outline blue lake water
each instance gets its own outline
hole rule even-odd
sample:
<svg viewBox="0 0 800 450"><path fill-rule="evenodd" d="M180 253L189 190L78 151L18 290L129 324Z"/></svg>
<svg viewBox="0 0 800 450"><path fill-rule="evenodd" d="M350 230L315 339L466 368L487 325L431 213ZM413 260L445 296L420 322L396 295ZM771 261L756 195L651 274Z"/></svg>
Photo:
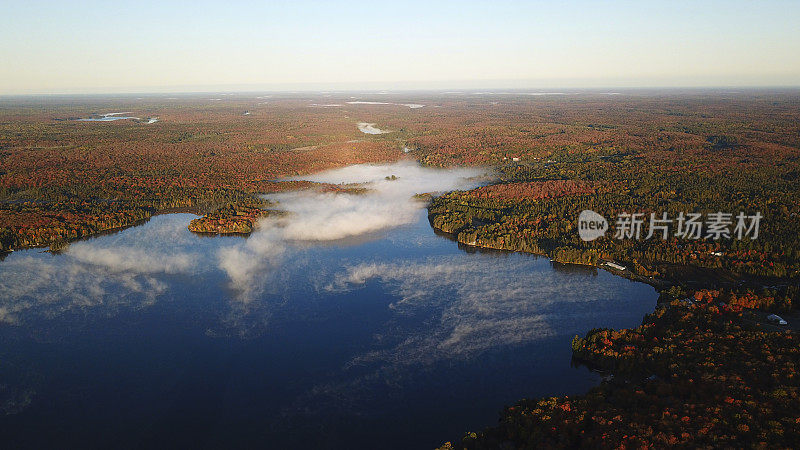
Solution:
<svg viewBox="0 0 800 450"><path fill-rule="evenodd" d="M369 169L367 175L342 172L317 177L317 181L372 181L378 195L287 194L270 197L291 215L267 220L250 238L197 236L186 230L192 214L161 215L138 227L72 244L62 255L34 249L11 253L0 265L0 435L7 447L113 447L428 448L496 423L501 408L521 398L582 393L600 381L597 374L571 364L571 337L597 327L629 327L639 325L643 315L653 310L657 295L653 288L591 268L558 265L534 255L469 250L432 231L422 205L408 201L408 191L441 189L444 177L405 165ZM382 181L384 173L398 173L400 182ZM469 187L453 178L450 187Z"/></svg>

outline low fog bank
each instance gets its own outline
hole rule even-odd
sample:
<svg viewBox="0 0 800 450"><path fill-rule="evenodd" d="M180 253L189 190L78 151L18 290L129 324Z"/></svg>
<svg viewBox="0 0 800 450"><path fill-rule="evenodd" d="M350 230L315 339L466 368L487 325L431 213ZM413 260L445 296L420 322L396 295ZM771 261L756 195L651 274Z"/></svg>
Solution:
<svg viewBox="0 0 800 450"><path fill-rule="evenodd" d="M321 241L332 241L366 235L411 223L417 219L419 210L425 207L424 203L414 198L414 194L473 188L485 181L485 170L472 168L452 169L425 168L413 161L402 161L396 163L379 165L367 164L351 166L293 179L335 184L360 184L369 190L360 194L307 191L290 192L267 196L270 201L277 202L278 208L289 214L278 217L268 217L261 220L256 230L245 242L218 251L219 267L228 274L232 286L244 301L250 301L263 290L265 272L279 265L286 250Z"/></svg>
<svg viewBox="0 0 800 450"><path fill-rule="evenodd" d="M415 220L417 211L426 205L413 197L417 194L448 191L456 189L470 189L486 181L483 177L485 170L472 168L450 169L425 168L412 161L402 161L393 164L375 165L368 164L351 166L294 179L333 184L359 184L369 189L365 194L320 193L311 191L291 192L267 197L279 203L279 208L291 213L280 225L286 238L298 240L333 240L372 232L410 223Z"/></svg>

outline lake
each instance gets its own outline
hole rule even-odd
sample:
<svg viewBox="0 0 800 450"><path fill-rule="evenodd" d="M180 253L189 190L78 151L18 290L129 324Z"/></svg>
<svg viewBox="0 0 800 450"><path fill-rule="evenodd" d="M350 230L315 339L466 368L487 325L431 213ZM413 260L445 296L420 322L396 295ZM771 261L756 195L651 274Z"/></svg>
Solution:
<svg viewBox="0 0 800 450"><path fill-rule="evenodd" d="M186 230L192 214L157 215L140 226L74 243L60 255L36 249L13 252L0 263L0 432L6 447L222 447L263 446L271 448L431 448L496 423L501 408L524 397L581 394L601 381L598 374L571 364L571 338L596 327L633 327L655 306L655 289L593 268L557 264L535 255L468 249L430 229L423 203L410 197L415 193L474 187L483 182L476 170L438 171L403 162L385 166L356 166L307 177L313 181L365 183L372 191L363 195L299 192L268 196L274 207L289 214L266 218L251 236L198 236Z"/></svg>

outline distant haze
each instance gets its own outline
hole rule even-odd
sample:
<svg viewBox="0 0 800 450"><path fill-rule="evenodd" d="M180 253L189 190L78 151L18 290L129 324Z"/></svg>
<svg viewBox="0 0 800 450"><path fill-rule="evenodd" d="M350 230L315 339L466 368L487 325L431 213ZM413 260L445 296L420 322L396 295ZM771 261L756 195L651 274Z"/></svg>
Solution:
<svg viewBox="0 0 800 450"><path fill-rule="evenodd" d="M546 2L474 1L330 2L321 1L219 2L91 1L57 2L36 1L4 2L0 19L0 94L154 92L264 90L616 87L730 86L800 86L800 2L792 1Z"/></svg>

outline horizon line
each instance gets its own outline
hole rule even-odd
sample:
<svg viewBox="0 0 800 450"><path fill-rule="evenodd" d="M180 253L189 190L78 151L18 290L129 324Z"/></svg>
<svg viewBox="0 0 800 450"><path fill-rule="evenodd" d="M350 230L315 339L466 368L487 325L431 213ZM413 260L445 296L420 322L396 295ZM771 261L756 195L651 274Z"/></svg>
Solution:
<svg viewBox="0 0 800 450"><path fill-rule="evenodd" d="M424 93L481 94L486 95L510 93L523 93L527 91L538 94L569 95L568 91L638 91L659 90L666 91L689 90L707 90L711 91L724 89L747 90L800 90L800 83L796 84L769 84L737 85L733 84L705 85L653 85L631 86L587 86L513 87L438 87L358 88L282 88L237 88L228 86L227 90L222 84L218 90L211 86L195 89L160 90L169 88L153 88L156 90L130 90L124 89L92 92L82 91L0 93L0 98L19 97L118 96L142 95L147 96L218 94L308 94L312 93L321 94L349 93L382 94L415 92ZM460 92L477 90L482 92Z"/></svg>

